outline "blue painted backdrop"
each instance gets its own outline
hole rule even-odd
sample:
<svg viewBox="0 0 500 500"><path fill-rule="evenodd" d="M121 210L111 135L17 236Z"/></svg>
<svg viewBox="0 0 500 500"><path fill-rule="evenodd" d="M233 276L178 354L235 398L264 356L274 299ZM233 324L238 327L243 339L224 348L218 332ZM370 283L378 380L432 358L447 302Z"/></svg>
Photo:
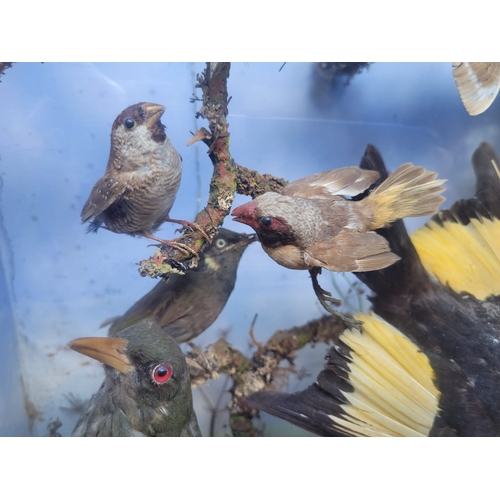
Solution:
<svg viewBox="0 0 500 500"><path fill-rule="evenodd" d="M105 335L99 323L123 312L156 283L138 274L136 262L153 254L148 241L103 231L87 235L79 213L94 183L104 173L109 151L109 133L114 118L127 106L145 100L168 106L162 120L172 141L184 159L183 179L171 217L192 219L205 202L212 168L203 143L185 147L191 132L207 124L194 118L199 103L191 104L196 74L204 68L204 64L178 63L148 64L17 64L6 72L0 84L0 187L0 435L46 435L49 421L60 418L62 435L70 435L77 417L60 407L68 406L64 394L72 393L85 399L98 389L103 377L99 364L65 348L66 342L80 336ZM281 64L233 64L229 81L231 152L237 162L252 169L293 180L318 171L358 164L368 142L378 147L391 171L406 162L423 165L448 179L445 208L458 198L471 196L475 185L469 157L482 140L487 140L500 150L500 99L481 117L469 117L463 108L452 75L451 63L377 63L355 78L348 87L327 84L316 73L311 63L289 63L280 71ZM248 330L255 312L259 315L255 331L258 340L265 341L275 330L301 324L322 314L311 288L307 272L284 270L267 257L257 243L247 249L240 266L235 291L217 322L197 340L203 346L215 341L223 330L229 330L229 341L245 352L250 353ZM284 389L290 391L311 383L321 367L326 346L318 345L301 353L296 363L310 374L300 380L292 376ZM291 426L271 417L266 418L266 432L272 435L296 433ZM209 432L205 399L197 392L194 397L203 433ZM214 404L224 383L220 378L204 390ZM175 225L165 224L158 235L165 238L174 237ZM224 435L225 413L217 419L217 434ZM322 275L322 286L332 290L331 275ZM227 219L226 227L240 231L247 229ZM407 221L411 230L422 225L425 219ZM335 277L338 284L348 288L342 276ZM235 205L246 200L238 196Z"/></svg>

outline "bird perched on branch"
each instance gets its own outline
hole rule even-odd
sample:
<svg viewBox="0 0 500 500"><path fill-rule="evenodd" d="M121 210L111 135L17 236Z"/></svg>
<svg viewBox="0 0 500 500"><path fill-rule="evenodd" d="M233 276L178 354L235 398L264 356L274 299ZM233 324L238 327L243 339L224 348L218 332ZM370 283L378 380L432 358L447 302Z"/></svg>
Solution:
<svg viewBox="0 0 500 500"><path fill-rule="evenodd" d="M180 343L189 341L201 334L216 320L226 304L235 285L237 270L241 258L247 246L255 240L254 236L219 228L217 236L202 254L197 268L187 270L186 275L171 275L168 281L161 281L152 290L139 300L122 316L108 320L100 326L111 324L108 335L115 335L121 330L146 318L154 319L166 332Z"/></svg>
<svg viewBox="0 0 500 500"><path fill-rule="evenodd" d="M105 174L95 185L82 211L82 222L90 221L89 231L96 231L100 226L116 233L124 233L136 236L145 236L157 240L152 235L164 221L178 222L186 226L193 224L169 218L169 213L174 202L180 185L182 170L181 157L168 138L161 120L165 107L157 104L142 102L127 108L118 115L113 124L111 134L111 150Z"/></svg>
<svg viewBox="0 0 500 500"><path fill-rule="evenodd" d="M475 197L455 203L451 209L440 212L413 236L418 255L401 221L379 231L402 260L379 272L364 272L357 275L374 292L372 314L357 316L364 321L362 330L346 330L328 353L326 365L314 385L298 393L260 392L246 398L252 405L318 434L334 436L500 436L500 290L497 278L500 273L500 159L489 143L482 143L473 155L473 164L477 179ZM369 145L361 163L362 167L376 169L385 176L385 167L377 150Z"/></svg>
<svg viewBox="0 0 500 500"><path fill-rule="evenodd" d="M119 336L102 338L94 337L76 339L67 344L70 348L104 363L105 381L99 390L91 399L84 414L77 423L72 436L124 437L129 436L201 436L193 407L190 380L184 356L177 342L167 335L157 324L150 320L146 320L119 332Z"/></svg>
<svg viewBox="0 0 500 500"><path fill-rule="evenodd" d="M359 201L347 200L346 196L353 197L366 191L380 177L377 172L363 170L357 167L348 167L315 174L293 182L285 187L281 194L268 192L232 211L233 220L249 225L255 230L265 252L280 265L295 270L312 270L313 285L319 300L327 310L338 315L345 321L350 321L338 312L327 307L326 300L337 304L341 302L328 298L329 294L320 288L316 280L319 267L334 271L346 271L357 272L383 269L397 262L400 257L392 251L386 238L375 232L378 228L386 227L396 220L406 217L415 217L434 214L444 199L440 194L445 189L441 186L444 181L436 179L437 174L408 163L401 166L367 196Z"/></svg>

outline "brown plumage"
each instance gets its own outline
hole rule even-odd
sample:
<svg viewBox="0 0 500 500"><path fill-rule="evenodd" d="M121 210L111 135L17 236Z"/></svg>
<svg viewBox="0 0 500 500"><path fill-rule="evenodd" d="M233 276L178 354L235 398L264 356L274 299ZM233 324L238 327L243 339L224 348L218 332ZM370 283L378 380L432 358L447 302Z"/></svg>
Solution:
<svg viewBox="0 0 500 500"><path fill-rule="evenodd" d="M441 185L444 181L436 179L437 174L408 163L401 166L365 198L359 201L347 200L343 196L355 196L367 190L379 177L378 172L364 171L356 167L348 167L312 175L294 182L285 187L281 194L269 192L233 210L234 220L249 225L255 230L266 253L282 266L292 269L311 269L319 267L335 271L369 271L386 268L400 259L392 252L386 239L374 231L402 218L430 215L435 213L444 199L440 194L444 189Z"/></svg>
<svg viewBox="0 0 500 500"><path fill-rule="evenodd" d="M496 62L479 62L463 63L453 63L454 68L453 73L459 92L462 101L468 113L473 116L479 115L488 109L496 98L500 88L500 63Z"/></svg>
<svg viewBox="0 0 500 500"><path fill-rule="evenodd" d="M318 434L330 436L416 436L500 436L500 299L498 281L500 269L500 157L489 143L482 143L475 152L472 159L477 181L474 197L457 201L450 209L441 211L413 235L414 247L401 220L379 231L402 260L379 272L361 273L357 275L372 291L373 311L368 315L356 316L364 321L362 330L345 330L327 354L325 367L314 384L302 391L291 394L275 392L259 392L246 398L252 405ZM386 171L380 153L369 145L361 162L361 167L378 170L384 178Z"/></svg>
<svg viewBox="0 0 500 500"><path fill-rule="evenodd" d="M134 304L121 316L106 321L101 326L111 324L108 335L115 336L120 331L145 319L153 319L172 337L180 343L189 341L201 334L216 320L227 302L235 285L238 265L243 253L249 244L255 241L255 236L231 231L220 227L218 233L212 242L201 255L199 264L196 268L188 270L185 275L171 275L168 281L160 281L153 289Z"/></svg>
<svg viewBox="0 0 500 500"><path fill-rule="evenodd" d="M114 121L111 133L111 150L105 174L95 185L82 211L81 217L83 222L91 221L89 231L96 231L100 226L113 232L147 236L155 232L168 217L180 184L182 171L181 158L166 135L164 126L160 120L165 108L161 105L142 102L126 108Z"/></svg>

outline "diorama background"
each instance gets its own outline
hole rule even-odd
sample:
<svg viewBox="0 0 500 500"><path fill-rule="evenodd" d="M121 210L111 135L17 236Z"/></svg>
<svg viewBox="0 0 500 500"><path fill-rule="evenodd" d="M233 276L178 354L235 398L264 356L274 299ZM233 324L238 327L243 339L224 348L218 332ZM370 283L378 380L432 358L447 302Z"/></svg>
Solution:
<svg viewBox="0 0 500 500"><path fill-rule="evenodd" d="M69 350L65 344L76 337L106 335L98 326L107 318L121 314L156 284L138 274L136 263L154 253L147 240L103 231L89 235L80 220L80 211L94 184L104 172L109 154L109 134L113 120L125 107L144 100L168 106L162 119L172 142L183 157L183 180L170 216L192 220L205 203L212 169L204 143L185 147L193 132L207 123L194 117L200 102L191 103L197 74L205 68L202 63L19 63L6 71L0 86L0 306L0 435L37 436L48 435L47 424L58 418L62 423L59 433L70 436L78 415L67 411L69 393L86 399L98 389L104 376L100 364ZM236 162L249 168L293 180L315 172L358 164L368 142L378 147L390 171L407 162L421 165L448 179L444 209L460 198L472 196L475 182L470 159L475 148L485 139L500 151L500 99L482 115L470 118L462 104L453 78L451 63L377 63L354 78L346 88L342 79L332 85L320 77L310 63L276 63L232 64L228 85L231 152ZM308 273L288 270L275 264L256 243L248 247L241 261L235 290L219 319L194 342L202 347L216 341L225 330L232 345L250 354L248 330L255 314L259 314L254 335L264 342L275 330L300 325L323 314L311 288ZM296 363L302 377L291 375L282 390L293 391L312 383L322 366L326 347L320 344L299 353ZM263 415L265 435L307 434L280 420ZM208 436L210 415L200 391L195 391L195 405L203 434ZM347 292L349 287L341 274L322 273L321 284L333 291L332 279ZM224 385L224 376L203 389L214 405ZM225 412L217 418L216 435L227 435ZM173 238L176 225L165 223L157 236ZM426 218L406 220L409 230L422 226ZM227 218L224 226L237 231L250 231ZM356 311L358 299L351 294L347 305ZM248 200L237 196L234 207Z"/></svg>

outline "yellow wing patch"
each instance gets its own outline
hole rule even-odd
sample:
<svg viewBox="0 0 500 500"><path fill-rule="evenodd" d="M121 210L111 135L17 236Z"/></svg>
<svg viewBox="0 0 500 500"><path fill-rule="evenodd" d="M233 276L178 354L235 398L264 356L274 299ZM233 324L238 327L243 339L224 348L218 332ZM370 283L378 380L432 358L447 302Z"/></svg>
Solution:
<svg viewBox="0 0 500 500"><path fill-rule="evenodd" d="M427 436L437 413L440 393L433 383L434 373L427 357L404 334L372 312L370 315L356 314L355 318L363 322L363 334L355 329L345 331L339 339L352 349L349 378L355 392L341 392L349 402L341 407L348 415L330 417L339 427L345 429L350 435L369 436Z"/></svg>
<svg viewBox="0 0 500 500"><path fill-rule="evenodd" d="M472 294L479 300L483 300L492 295L500 295L500 221L495 218L491 220L484 218L473 218L468 225L447 221L443 222L443 226L432 220L411 235L411 239L427 272L443 284L447 285L457 293L466 292Z"/></svg>

